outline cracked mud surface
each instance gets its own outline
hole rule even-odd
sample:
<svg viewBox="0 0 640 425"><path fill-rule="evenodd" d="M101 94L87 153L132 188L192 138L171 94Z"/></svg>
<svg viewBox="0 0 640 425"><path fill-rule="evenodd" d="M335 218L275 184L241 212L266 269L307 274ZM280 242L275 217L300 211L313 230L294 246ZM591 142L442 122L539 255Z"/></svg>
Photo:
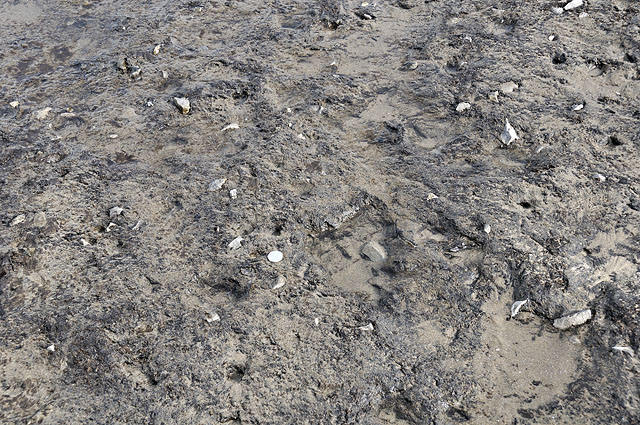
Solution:
<svg viewBox="0 0 640 425"><path fill-rule="evenodd" d="M366 5L351 1L146 1L1 1L0 94L0 423L282 424L631 424L640 422L638 357L612 348L640 349L640 108L640 9L636 1L594 0L557 16L552 10L563 2L397 0ZM591 308L592 320L563 332L553 327L554 319ZM383 246L387 259L375 263L361 254L363 244L373 241ZM499 139L507 118L520 138L506 147ZM182 115L174 103L177 96L190 100L190 112ZM513 301L529 299L517 317L509 318ZM285 260L273 264L266 259L271 250L282 250ZM227 179L220 189L208 188L215 179ZM455 111L460 102L469 102L469 110ZM241 248L228 247L239 236Z"/></svg>

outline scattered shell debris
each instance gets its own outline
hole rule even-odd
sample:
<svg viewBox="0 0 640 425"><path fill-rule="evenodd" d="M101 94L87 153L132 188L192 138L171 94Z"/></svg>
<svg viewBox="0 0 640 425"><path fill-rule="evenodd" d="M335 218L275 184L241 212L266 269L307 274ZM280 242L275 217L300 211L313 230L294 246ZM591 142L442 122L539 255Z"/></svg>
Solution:
<svg viewBox="0 0 640 425"><path fill-rule="evenodd" d="M233 250L235 250L241 248L241 243L244 239L241 237L237 237L228 244L228 247Z"/></svg>
<svg viewBox="0 0 640 425"><path fill-rule="evenodd" d="M456 110L458 112L462 112L466 110L471 108L471 104L467 102L462 102L457 105Z"/></svg>
<svg viewBox="0 0 640 425"><path fill-rule="evenodd" d="M281 275L277 277L275 285L271 288L274 289L278 289L282 287L286 284L286 278L283 276Z"/></svg>
<svg viewBox="0 0 640 425"><path fill-rule="evenodd" d="M572 0L564 6L564 10L570 10L575 9L583 5L584 4L583 0Z"/></svg>
<svg viewBox="0 0 640 425"><path fill-rule="evenodd" d="M229 192L230 198L233 199L237 199L237 189L231 189Z"/></svg>
<svg viewBox="0 0 640 425"><path fill-rule="evenodd" d="M273 263L277 263L283 260L283 254L281 251L275 250L269 253L267 257L268 261L272 262Z"/></svg>
<svg viewBox="0 0 640 425"><path fill-rule="evenodd" d="M125 210L122 208L117 206L113 206L109 211L109 217L112 218L117 216L121 214Z"/></svg>
<svg viewBox="0 0 640 425"><path fill-rule="evenodd" d="M222 178L220 179L216 179L211 182L208 187L209 192L210 191L216 191L222 188L225 183L226 183L227 179L226 178Z"/></svg>
<svg viewBox="0 0 640 425"><path fill-rule="evenodd" d="M44 108L35 112L35 115L36 119L41 120L43 120L48 116L52 109L51 107L48 107Z"/></svg>
<svg viewBox="0 0 640 425"><path fill-rule="evenodd" d="M514 128L512 127L507 118L505 125L504 131L501 134L501 141L507 146L511 144L511 143L519 138Z"/></svg>
<svg viewBox="0 0 640 425"><path fill-rule="evenodd" d="M634 350L631 348L627 346L616 346L612 347L612 350L620 352L626 353L633 357L635 354Z"/></svg>
<svg viewBox="0 0 640 425"><path fill-rule="evenodd" d="M554 320L553 325L556 329L565 330L574 327L579 326L585 323L592 318L592 313L590 309L586 309L579 312L559 318Z"/></svg>
<svg viewBox="0 0 640 425"><path fill-rule="evenodd" d="M387 258L387 254L385 248L376 241L371 241L363 245L361 252L365 256L370 260L374 262L384 262Z"/></svg>
<svg viewBox="0 0 640 425"><path fill-rule="evenodd" d="M221 319L219 315L220 314L214 313L212 314L208 314L205 316L205 320L209 323L214 323L212 322L220 321Z"/></svg>
<svg viewBox="0 0 640 425"><path fill-rule="evenodd" d="M529 299L524 299L526 300L517 301L512 304L511 309L511 318L514 318L519 312L522 307L529 302Z"/></svg>
<svg viewBox="0 0 640 425"><path fill-rule="evenodd" d="M239 129L239 124L237 123L230 123L221 130L223 132L234 129Z"/></svg>
<svg viewBox="0 0 640 425"><path fill-rule="evenodd" d="M190 112L191 108L190 102L187 98L183 97L174 97L174 102L178 109L180 110L182 114L187 114Z"/></svg>
<svg viewBox="0 0 640 425"><path fill-rule="evenodd" d="M508 81L500 85L500 91L505 94L510 93L519 88L518 84L512 81Z"/></svg>
<svg viewBox="0 0 640 425"><path fill-rule="evenodd" d="M17 108L20 104L20 102L18 101L13 101L8 104L13 108Z"/></svg>
<svg viewBox="0 0 640 425"><path fill-rule="evenodd" d="M46 214L43 212L39 212L34 215L33 220L33 226L40 228L45 227L47 223L47 221Z"/></svg>
<svg viewBox="0 0 640 425"><path fill-rule="evenodd" d="M14 217L10 223L10 226L15 226L22 223L26 220L26 216L25 214L21 214L15 217Z"/></svg>
<svg viewBox="0 0 640 425"><path fill-rule="evenodd" d="M374 327L372 323L370 323L364 326L360 326L358 329L362 331L373 331L374 329Z"/></svg>

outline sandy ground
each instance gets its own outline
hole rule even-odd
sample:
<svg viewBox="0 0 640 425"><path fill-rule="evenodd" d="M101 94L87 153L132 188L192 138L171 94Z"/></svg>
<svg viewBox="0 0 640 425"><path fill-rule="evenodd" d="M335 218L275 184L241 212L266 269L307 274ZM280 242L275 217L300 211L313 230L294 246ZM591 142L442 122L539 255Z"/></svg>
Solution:
<svg viewBox="0 0 640 425"><path fill-rule="evenodd" d="M581 7L556 13L566 3L555 1L296 1L89 1L0 0L0 188L0 422L23 424L460 424L635 424L640 422L639 345L640 341L640 6L637 1L587 0ZM592 319L568 329L555 328L553 320L588 309ZM507 118L519 138L507 145L500 140ZM285 257L275 264L266 258L273 249ZM178 108L175 98L188 99L189 111ZM512 319L512 303L528 300ZM378 243L370 256L363 246Z"/></svg>

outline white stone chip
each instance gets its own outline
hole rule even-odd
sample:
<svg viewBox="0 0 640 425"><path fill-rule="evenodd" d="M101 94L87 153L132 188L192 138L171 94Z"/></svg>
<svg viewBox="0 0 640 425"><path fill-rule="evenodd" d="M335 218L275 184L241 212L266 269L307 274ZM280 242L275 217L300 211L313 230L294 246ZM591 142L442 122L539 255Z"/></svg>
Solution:
<svg viewBox="0 0 640 425"><path fill-rule="evenodd" d="M275 284L272 288L273 290L278 289L282 287L286 284L286 279L284 276L280 275L277 279Z"/></svg>
<svg viewBox="0 0 640 425"><path fill-rule="evenodd" d="M191 108L190 103L190 102L187 98L181 97L174 97L174 102L175 104L182 113L183 114L187 114L189 113Z"/></svg>
<svg viewBox="0 0 640 425"><path fill-rule="evenodd" d="M230 123L221 130L223 132L234 129L239 129L239 124L237 123Z"/></svg>
<svg viewBox="0 0 640 425"><path fill-rule="evenodd" d="M364 331L373 331L374 329L374 327L372 323L370 323L364 326L359 327L358 329Z"/></svg>
<svg viewBox="0 0 640 425"><path fill-rule="evenodd" d="M519 88L518 84L512 81L508 81L500 85L500 91L505 94L510 93Z"/></svg>
<svg viewBox="0 0 640 425"><path fill-rule="evenodd" d="M233 199L237 199L237 189L233 189L229 191L230 198Z"/></svg>
<svg viewBox="0 0 640 425"><path fill-rule="evenodd" d="M471 108L471 104L467 102L462 102L457 105L456 110L458 112L462 112L466 110Z"/></svg>
<svg viewBox="0 0 640 425"><path fill-rule="evenodd" d="M235 250L241 248L241 243L244 239L241 237L237 237L228 244L228 247L233 250Z"/></svg>
<svg viewBox="0 0 640 425"><path fill-rule="evenodd" d="M14 219L10 222L10 226L14 226L23 223L26 219L26 215L22 214L19 215L13 218Z"/></svg>
<svg viewBox="0 0 640 425"><path fill-rule="evenodd" d="M46 348L47 350L47 351L51 352L55 352L55 346L56 345L52 344Z"/></svg>
<svg viewBox="0 0 640 425"><path fill-rule="evenodd" d="M46 107L46 108L39 110L35 112L35 116L38 120L42 120L46 118L49 114L52 109L51 107Z"/></svg>
<svg viewBox="0 0 640 425"><path fill-rule="evenodd" d="M8 104L13 108L17 108L20 104L20 102L18 101L13 101Z"/></svg>
<svg viewBox="0 0 640 425"><path fill-rule="evenodd" d="M213 314L207 315L205 319L208 323L212 323L218 321L222 320L221 319L219 315L220 314L214 313Z"/></svg>
<svg viewBox="0 0 640 425"><path fill-rule="evenodd" d="M376 241L371 241L362 246L362 254L364 255L369 259L374 262L384 262L387 258L387 254L385 248Z"/></svg>
<svg viewBox="0 0 640 425"><path fill-rule="evenodd" d="M522 307L530 300L526 299L525 300L519 301L514 302L511 307L511 318L515 317L519 312Z"/></svg>
<svg viewBox="0 0 640 425"><path fill-rule="evenodd" d="M123 208L116 206L114 207L112 207L109 211L109 217L112 218L117 216L121 214L124 210Z"/></svg>
<svg viewBox="0 0 640 425"><path fill-rule="evenodd" d="M572 1L568 3L564 6L564 10L570 10L575 9L583 5L584 4L583 0L572 0Z"/></svg>
<svg viewBox="0 0 640 425"><path fill-rule="evenodd" d="M226 178L222 178L220 179L216 179L211 182L208 187L209 192L210 191L216 191L222 188L225 183L226 183L227 179Z"/></svg>

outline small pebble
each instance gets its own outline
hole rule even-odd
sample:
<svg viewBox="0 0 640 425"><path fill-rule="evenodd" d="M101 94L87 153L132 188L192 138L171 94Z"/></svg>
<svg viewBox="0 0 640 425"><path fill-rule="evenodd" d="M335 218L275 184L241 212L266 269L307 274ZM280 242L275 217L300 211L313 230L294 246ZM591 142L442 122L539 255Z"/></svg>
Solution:
<svg viewBox="0 0 640 425"><path fill-rule="evenodd" d="M561 15L564 11L564 9L560 7L554 7L550 10L552 10L552 12L558 15Z"/></svg>
<svg viewBox="0 0 640 425"><path fill-rule="evenodd" d="M206 315L205 319L208 323L212 323L220 320L221 319L219 315L220 314L214 313L210 315Z"/></svg>
<svg viewBox="0 0 640 425"><path fill-rule="evenodd" d="M51 352L55 352L55 346L56 345L52 344L46 348L47 350L47 351Z"/></svg>
<svg viewBox="0 0 640 425"><path fill-rule="evenodd" d="M13 218L14 219L10 222L10 226L14 226L23 223L26 219L26 215L22 214L19 215Z"/></svg>
<svg viewBox="0 0 640 425"><path fill-rule="evenodd" d="M317 327L320 323L320 320L317 316L314 320L314 323Z"/></svg>
<svg viewBox="0 0 640 425"><path fill-rule="evenodd" d="M267 257L269 262L276 263L282 261L283 257L283 253L277 250L274 250L269 253Z"/></svg>
<svg viewBox="0 0 640 425"><path fill-rule="evenodd" d="M584 108L584 104L582 103L578 104L574 104L572 107L572 110L575 111L579 111L583 109Z"/></svg>
<svg viewBox="0 0 640 425"><path fill-rule="evenodd" d="M233 199L237 199L237 189L233 189L229 191L230 198Z"/></svg>
<svg viewBox="0 0 640 425"><path fill-rule="evenodd" d="M583 19L589 16L587 12L582 12L579 14L579 18L582 19Z"/></svg>
<svg viewBox="0 0 640 425"><path fill-rule="evenodd" d="M505 94L510 93L519 88L519 86L514 82L512 81L511 81L503 83L500 87L500 91Z"/></svg>
<svg viewBox="0 0 640 425"><path fill-rule="evenodd" d="M183 97L174 97L174 102L177 107L181 112L183 114L187 114L189 113L191 109L190 102L187 98Z"/></svg>
<svg viewBox="0 0 640 425"><path fill-rule="evenodd" d="M82 238L81 237L80 242L81 242L83 246L89 246L91 245L86 239Z"/></svg>
<svg viewBox="0 0 640 425"><path fill-rule="evenodd" d="M549 41L554 41L556 37L554 36L556 35L550 35L548 38Z"/></svg>
<svg viewBox="0 0 640 425"><path fill-rule="evenodd" d="M118 134L110 134L107 136L111 139L115 139L118 138Z"/></svg>
<svg viewBox="0 0 640 425"><path fill-rule="evenodd" d="M490 224L485 224L484 227L484 232L488 234L490 233L492 229L491 228Z"/></svg>
<svg viewBox="0 0 640 425"><path fill-rule="evenodd" d="M165 80L169 78L169 73L165 70L163 70L162 73L162 78L165 79Z"/></svg>

